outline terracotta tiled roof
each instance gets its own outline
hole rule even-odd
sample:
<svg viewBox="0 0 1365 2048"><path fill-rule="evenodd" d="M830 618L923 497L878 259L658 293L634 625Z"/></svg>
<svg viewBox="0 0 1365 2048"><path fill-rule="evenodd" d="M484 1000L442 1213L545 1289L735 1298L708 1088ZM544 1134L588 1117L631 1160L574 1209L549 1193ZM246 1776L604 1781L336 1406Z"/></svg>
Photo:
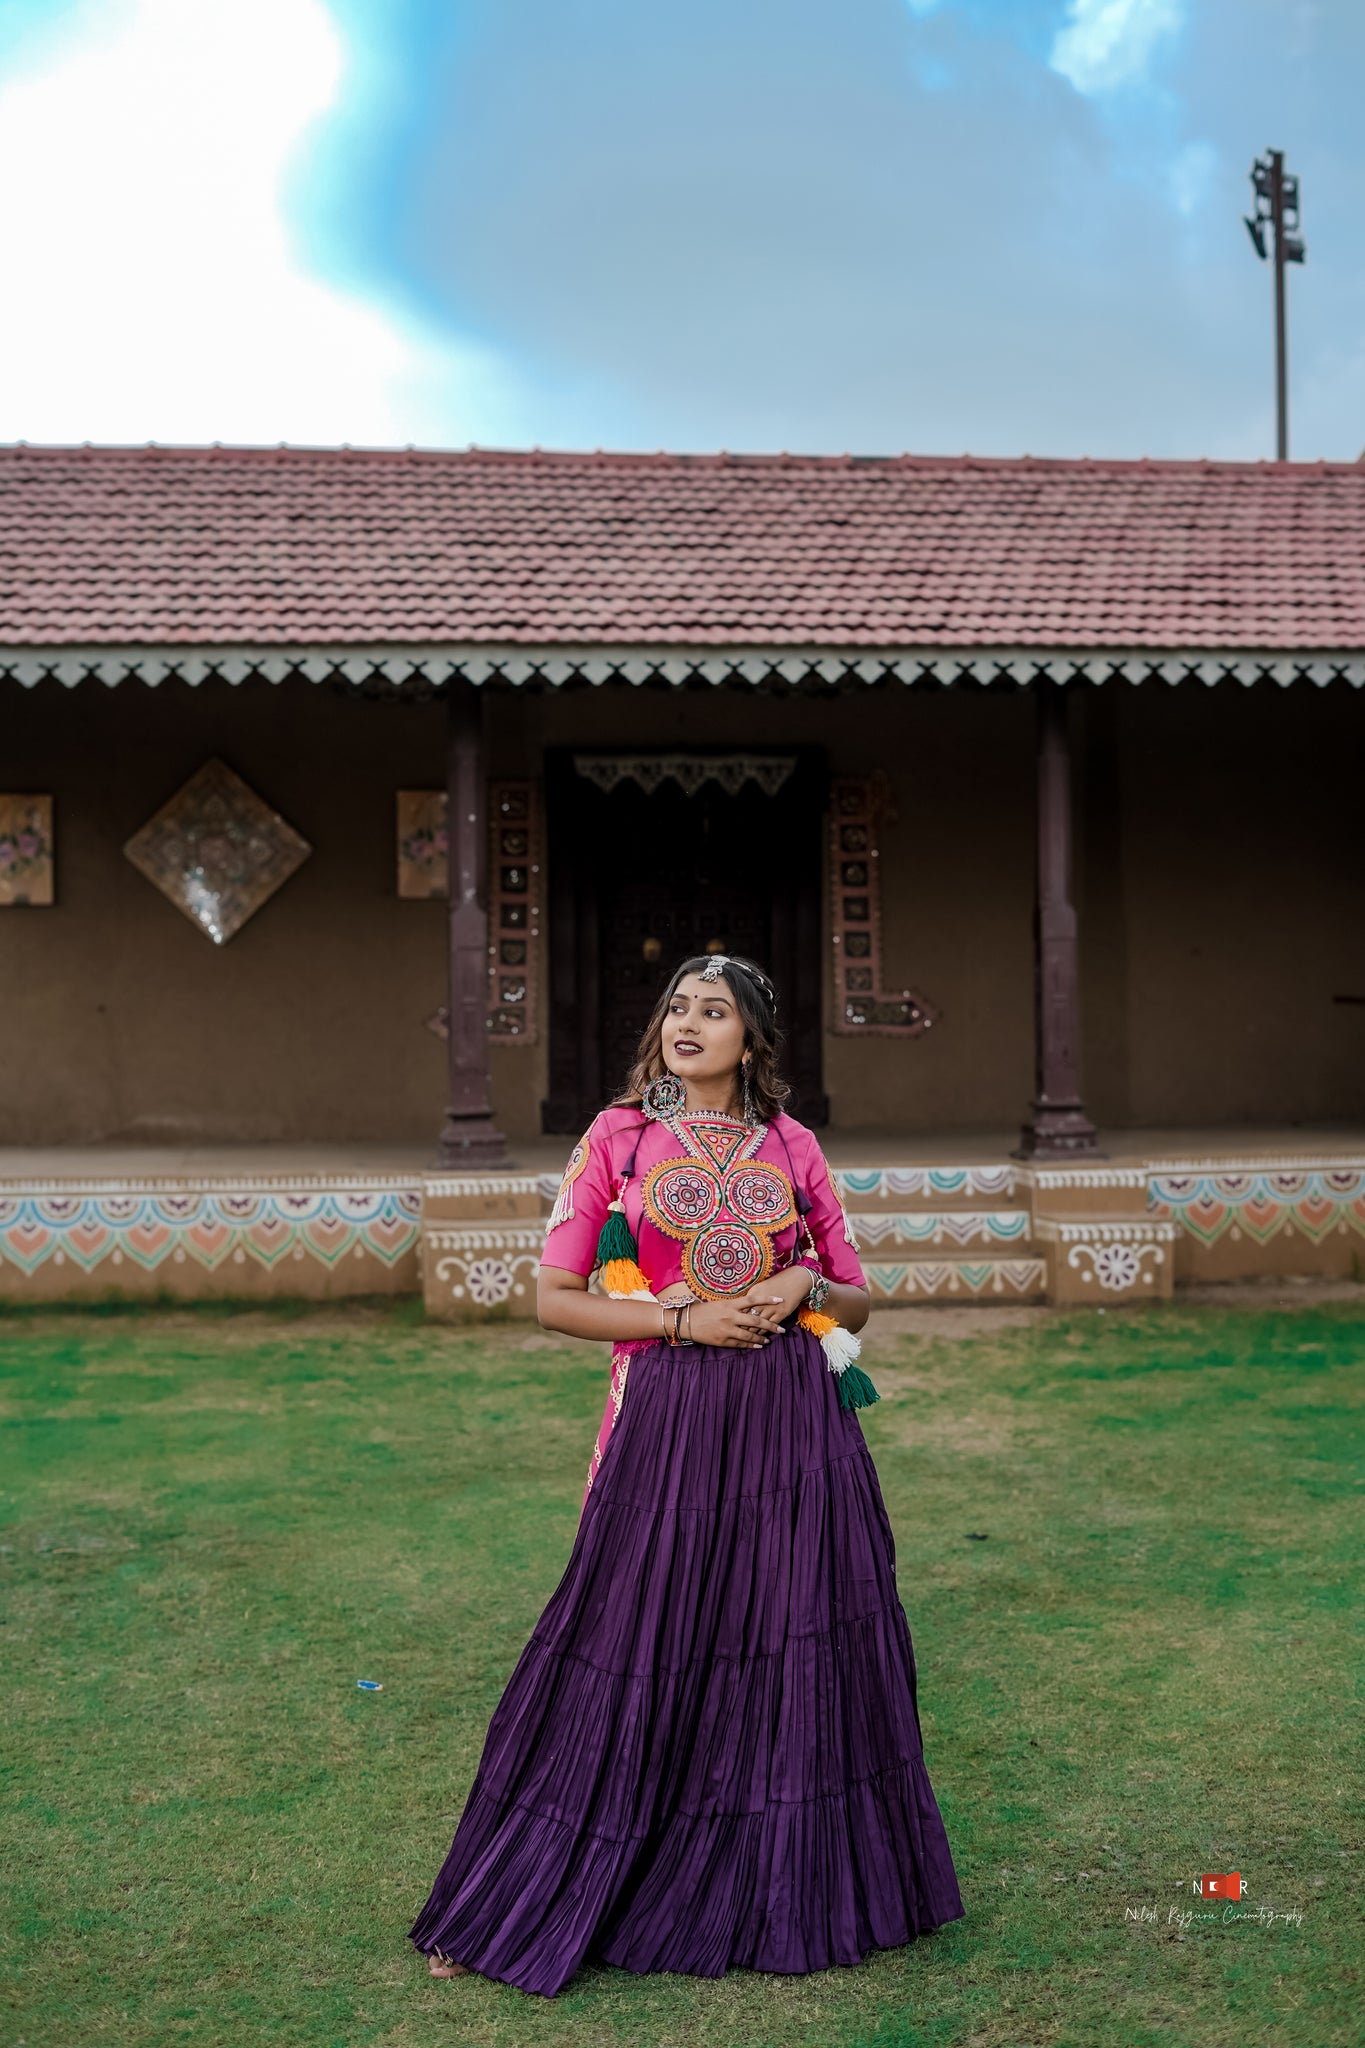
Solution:
<svg viewBox="0 0 1365 2048"><path fill-rule="evenodd" d="M1365 646L1365 466L903 458L713 457L17 446L0 449L0 647L429 643L722 646L1360 649Z"/></svg>

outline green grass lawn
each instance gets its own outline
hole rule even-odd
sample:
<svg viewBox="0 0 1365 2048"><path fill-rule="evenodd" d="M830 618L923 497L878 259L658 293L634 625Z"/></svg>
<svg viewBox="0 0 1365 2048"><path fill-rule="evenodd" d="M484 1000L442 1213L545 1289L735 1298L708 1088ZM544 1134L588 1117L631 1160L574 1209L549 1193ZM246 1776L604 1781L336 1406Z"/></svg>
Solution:
<svg viewBox="0 0 1365 2048"><path fill-rule="evenodd" d="M802 1980L736 1973L718 1982L587 1969L553 2002L479 1979L432 1983L405 1934L447 1848L498 1693L567 1559L606 1383L604 1355L520 1328L464 1334L423 1325L408 1305L0 1317L4 1618L4 2048L163 2048L163 2044L656 2044L1118 2048L1327 2048L1363 2038L1359 1485L1365 1309L1329 1304L1288 1310L1202 1307L931 1325L877 1339L871 1362L884 1398L863 1417L897 1537L899 1578L916 1642L927 1758L956 1859L968 1915L924 1942ZM1228 1923L1189 1892L1193 1876L1240 1868L1253 1906L1302 1918Z"/></svg>

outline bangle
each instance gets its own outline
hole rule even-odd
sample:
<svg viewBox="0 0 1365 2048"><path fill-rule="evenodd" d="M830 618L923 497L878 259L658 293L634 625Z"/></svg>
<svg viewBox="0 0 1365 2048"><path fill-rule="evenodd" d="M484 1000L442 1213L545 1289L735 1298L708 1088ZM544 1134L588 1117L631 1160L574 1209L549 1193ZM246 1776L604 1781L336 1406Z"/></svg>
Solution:
<svg viewBox="0 0 1365 2048"><path fill-rule="evenodd" d="M687 1334L686 1342L689 1344L694 1344L695 1340L692 1333L690 1321L693 1303L690 1299L686 1304Z"/></svg>
<svg viewBox="0 0 1365 2048"><path fill-rule="evenodd" d="M668 1326L668 1314L671 1304L661 1304L661 1320L663 1339L672 1346L676 1340L669 1335Z"/></svg>
<svg viewBox="0 0 1365 2048"><path fill-rule="evenodd" d="M820 1271L815 1271L805 1305L815 1313L821 1312L830 1290L831 1282Z"/></svg>
<svg viewBox="0 0 1365 2048"><path fill-rule="evenodd" d="M675 1346L681 1343L681 1328L683 1312L686 1304L683 1300L673 1304L674 1312L673 1342Z"/></svg>

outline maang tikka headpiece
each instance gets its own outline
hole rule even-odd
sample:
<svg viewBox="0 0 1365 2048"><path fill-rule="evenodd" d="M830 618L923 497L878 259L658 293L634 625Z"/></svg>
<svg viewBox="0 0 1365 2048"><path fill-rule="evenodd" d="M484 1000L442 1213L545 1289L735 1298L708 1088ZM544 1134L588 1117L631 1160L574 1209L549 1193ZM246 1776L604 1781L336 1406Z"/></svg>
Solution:
<svg viewBox="0 0 1365 2048"><path fill-rule="evenodd" d="M734 966L757 983L770 1002L775 1001L774 987L756 967L722 954L711 955L707 966L700 971L698 978L709 983L721 978L726 968Z"/></svg>

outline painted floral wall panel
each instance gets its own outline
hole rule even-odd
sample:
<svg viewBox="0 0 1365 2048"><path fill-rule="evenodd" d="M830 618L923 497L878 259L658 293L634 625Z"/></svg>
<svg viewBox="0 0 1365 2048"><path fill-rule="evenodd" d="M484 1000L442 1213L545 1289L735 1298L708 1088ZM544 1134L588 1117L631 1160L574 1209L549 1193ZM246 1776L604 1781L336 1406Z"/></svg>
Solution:
<svg viewBox="0 0 1365 2048"><path fill-rule="evenodd" d="M428 899L448 896L447 840L444 791L402 790L397 792L397 894L404 899Z"/></svg>
<svg viewBox="0 0 1365 2048"><path fill-rule="evenodd" d="M49 795L0 794L0 906L51 906L54 901L53 833L53 798Z"/></svg>
<svg viewBox="0 0 1365 2048"><path fill-rule="evenodd" d="M123 851L135 867L216 944L223 945L268 901L310 855L310 845L222 762L213 758L205 764L127 843Z"/></svg>

